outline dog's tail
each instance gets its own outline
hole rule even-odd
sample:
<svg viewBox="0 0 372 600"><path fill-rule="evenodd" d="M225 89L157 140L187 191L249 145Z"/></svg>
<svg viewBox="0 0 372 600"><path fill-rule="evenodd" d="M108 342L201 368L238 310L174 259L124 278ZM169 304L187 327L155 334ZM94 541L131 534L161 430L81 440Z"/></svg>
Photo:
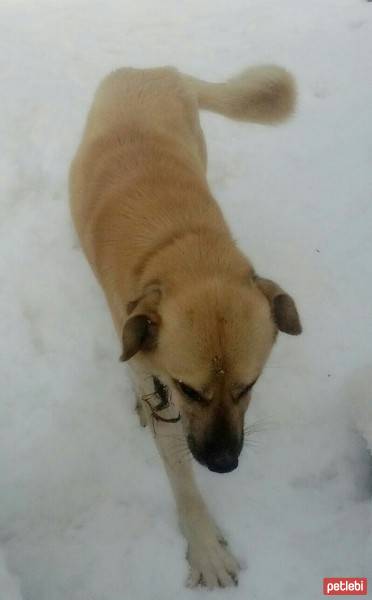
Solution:
<svg viewBox="0 0 372 600"><path fill-rule="evenodd" d="M266 124L274 124L283 121L289 117L294 110L296 99L296 88L294 79L290 73L281 67L273 65L263 65L246 69L241 74L230 79L224 83L211 83L186 75L184 76L189 84L194 90L197 96L200 108L215 112L236 120L256 122Z"/></svg>

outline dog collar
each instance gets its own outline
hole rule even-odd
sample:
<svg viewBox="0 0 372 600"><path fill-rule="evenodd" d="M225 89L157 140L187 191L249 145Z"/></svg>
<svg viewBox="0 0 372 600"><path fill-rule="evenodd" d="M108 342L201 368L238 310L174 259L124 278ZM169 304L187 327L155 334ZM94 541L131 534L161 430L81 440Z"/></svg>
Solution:
<svg viewBox="0 0 372 600"><path fill-rule="evenodd" d="M181 418L180 412L177 417L171 418L165 418L158 414L160 411L164 410L170 406L170 392L168 387L155 376L152 376L154 388L154 393L148 396L155 396L159 399L159 403L154 406L153 407L149 400L149 397L144 396L143 399L149 407L151 411L151 417L157 421L169 423L177 423Z"/></svg>

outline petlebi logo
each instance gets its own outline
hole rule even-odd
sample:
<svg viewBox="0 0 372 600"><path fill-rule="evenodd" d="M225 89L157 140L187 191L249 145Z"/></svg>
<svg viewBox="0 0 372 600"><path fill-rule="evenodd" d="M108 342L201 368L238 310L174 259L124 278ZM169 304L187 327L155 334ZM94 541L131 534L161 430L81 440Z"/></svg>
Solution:
<svg viewBox="0 0 372 600"><path fill-rule="evenodd" d="M348 595L353 596L358 596L367 595L368 591L368 582L367 578L323 578L323 594L327 596L335 596L339 595L346 596Z"/></svg>

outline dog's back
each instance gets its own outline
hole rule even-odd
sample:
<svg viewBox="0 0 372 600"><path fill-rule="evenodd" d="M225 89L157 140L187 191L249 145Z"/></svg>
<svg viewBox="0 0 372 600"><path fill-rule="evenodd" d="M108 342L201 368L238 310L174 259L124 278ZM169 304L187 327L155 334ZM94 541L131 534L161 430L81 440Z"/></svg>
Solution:
<svg viewBox="0 0 372 600"><path fill-rule="evenodd" d="M108 296L117 295L117 285L124 286L119 294L130 295L133 287L141 278L146 260L161 239L183 235L184 229L214 231L214 244L226 245L220 250L223 256L232 250L231 237L217 204L210 194L205 176L206 162L205 143L199 120L199 108L211 110L235 119L266 123L280 122L291 113L295 100L295 87L291 76L283 68L272 66L249 68L240 75L222 84L208 83L183 74L170 67L140 70L128 68L119 69L105 78L98 88L87 121L81 144L71 167L70 185L71 207L76 227L86 254ZM125 267L125 283L114 281L112 273L119 269L118 262Z"/></svg>

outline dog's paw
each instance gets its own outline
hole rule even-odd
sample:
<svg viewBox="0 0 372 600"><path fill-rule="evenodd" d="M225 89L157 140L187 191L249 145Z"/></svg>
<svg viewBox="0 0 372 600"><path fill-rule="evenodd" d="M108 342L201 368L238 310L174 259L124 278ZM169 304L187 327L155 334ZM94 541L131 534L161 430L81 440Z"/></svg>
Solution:
<svg viewBox="0 0 372 600"><path fill-rule="evenodd" d="M239 563L229 551L227 542L222 537L212 536L213 537L200 538L189 543L187 554L187 559L190 565L190 573L187 582L187 586L193 588L199 585L205 586L210 589L220 587L224 588L238 584L238 573L240 569Z"/></svg>

